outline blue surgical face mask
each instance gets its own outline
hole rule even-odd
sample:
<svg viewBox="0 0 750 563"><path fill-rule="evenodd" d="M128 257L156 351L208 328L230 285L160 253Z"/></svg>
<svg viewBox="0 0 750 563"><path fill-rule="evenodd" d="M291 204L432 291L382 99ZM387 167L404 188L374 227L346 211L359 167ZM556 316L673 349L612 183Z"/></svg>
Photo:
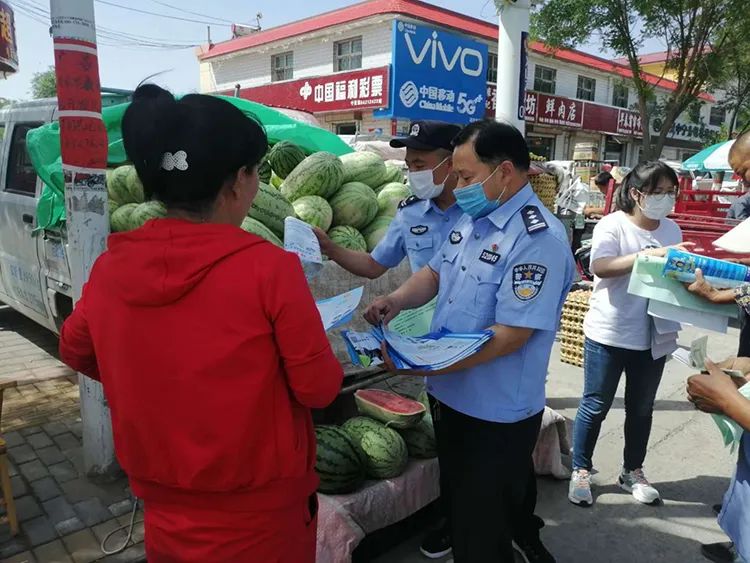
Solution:
<svg viewBox="0 0 750 563"><path fill-rule="evenodd" d="M484 185L497 171L497 167L484 181L472 184L463 188L458 188L453 191L458 205L463 211L474 219L484 217L496 209L500 206L500 200L503 196L507 188L507 185L495 200L489 200L484 191Z"/></svg>

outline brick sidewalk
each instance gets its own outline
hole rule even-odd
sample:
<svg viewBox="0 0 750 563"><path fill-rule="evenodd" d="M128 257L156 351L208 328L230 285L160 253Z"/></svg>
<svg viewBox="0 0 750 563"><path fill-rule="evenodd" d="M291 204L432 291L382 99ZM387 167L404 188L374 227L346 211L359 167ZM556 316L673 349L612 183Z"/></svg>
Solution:
<svg viewBox="0 0 750 563"><path fill-rule="evenodd" d="M131 543L124 552L106 558L99 545L109 532L130 522L132 505L127 480L123 478L108 484L95 484L84 476L77 376L56 359L57 339L55 335L10 309L0 307L0 384L17 381L20 385L5 389L1 429L8 446L12 484L21 531L17 538L11 538L8 526L0 526L0 561L11 563L90 563L94 561L119 562L144 561L143 524L136 525ZM107 545L108 550L121 545L125 538L124 531L112 536ZM140 511L135 520L144 518Z"/></svg>

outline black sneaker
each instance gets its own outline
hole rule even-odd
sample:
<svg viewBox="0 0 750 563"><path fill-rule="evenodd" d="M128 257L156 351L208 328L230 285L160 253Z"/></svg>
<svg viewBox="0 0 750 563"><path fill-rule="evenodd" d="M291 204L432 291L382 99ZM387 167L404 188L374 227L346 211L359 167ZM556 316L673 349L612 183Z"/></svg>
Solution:
<svg viewBox="0 0 750 563"><path fill-rule="evenodd" d="M444 557L452 552L452 540L450 534L446 528L439 528L428 533L422 542L420 548L420 552L426 557L432 559L438 559Z"/></svg>
<svg viewBox="0 0 750 563"><path fill-rule="evenodd" d="M716 563L734 563L737 559L737 554L733 544L730 541L725 543L703 544L701 546L701 554L707 559Z"/></svg>
<svg viewBox="0 0 750 563"><path fill-rule="evenodd" d="M556 563L555 559L542 543L539 536L539 532L545 525L543 520L534 514L533 519L533 526L537 529L527 535L528 536L515 538L513 542L513 546L522 556L526 563Z"/></svg>
<svg viewBox="0 0 750 563"><path fill-rule="evenodd" d="M720 513L722 509L722 504L716 504L712 506L712 508L713 512L718 516Z"/></svg>

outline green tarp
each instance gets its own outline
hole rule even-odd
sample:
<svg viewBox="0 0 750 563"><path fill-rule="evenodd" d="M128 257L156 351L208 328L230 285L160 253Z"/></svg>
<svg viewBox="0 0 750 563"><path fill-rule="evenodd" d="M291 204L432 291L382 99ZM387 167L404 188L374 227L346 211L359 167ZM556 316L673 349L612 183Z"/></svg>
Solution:
<svg viewBox="0 0 750 563"><path fill-rule="evenodd" d="M55 229L61 226L65 219L64 188L60 150L59 123L54 122L30 131L27 135L27 146L33 166L44 183L44 189L37 208L37 229ZM296 143L307 152L328 151L338 156L351 152L351 148L336 135L323 129L299 122L271 108L248 100L224 96L217 96L233 104L247 115L252 115L265 126L270 143L286 140ZM106 127L109 147L108 158L108 167L116 166L127 162L121 135L120 126L123 115L129 103L103 108L102 117Z"/></svg>

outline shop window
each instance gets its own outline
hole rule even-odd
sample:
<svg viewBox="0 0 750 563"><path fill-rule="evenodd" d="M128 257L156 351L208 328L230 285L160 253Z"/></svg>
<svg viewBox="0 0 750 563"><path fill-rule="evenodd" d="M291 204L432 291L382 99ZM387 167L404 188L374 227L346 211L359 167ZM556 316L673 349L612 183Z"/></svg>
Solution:
<svg viewBox="0 0 750 563"><path fill-rule="evenodd" d="M613 90L613 94L612 105L616 107L624 108L628 108L629 92L628 87L623 84L615 84Z"/></svg>
<svg viewBox="0 0 750 563"><path fill-rule="evenodd" d="M489 53L488 57L487 76L486 81L492 83L497 83L497 72L498 58L497 54Z"/></svg>
<svg viewBox="0 0 750 563"><path fill-rule="evenodd" d="M272 82L288 80L293 79L293 52L290 51L272 56Z"/></svg>
<svg viewBox="0 0 750 563"><path fill-rule="evenodd" d="M357 131L356 123L353 122L349 123L339 123L335 125L335 131L337 135L355 135Z"/></svg>
<svg viewBox="0 0 750 563"><path fill-rule="evenodd" d="M26 144L26 135L29 130L39 127L43 123L36 123L32 124L17 124L13 127L8 164L5 191L22 195L32 196L36 196L36 186L37 176L30 159Z"/></svg>
<svg viewBox="0 0 750 563"><path fill-rule="evenodd" d="M556 88L556 70L551 68L539 65L535 65L535 69L534 90L541 93L551 94L555 94Z"/></svg>
<svg viewBox="0 0 750 563"><path fill-rule="evenodd" d="M616 161L618 165L623 165L626 151L626 145L620 142L613 137L607 135L605 144L604 157L604 161Z"/></svg>
<svg viewBox="0 0 750 563"><path fill-rule="evenodd" d="M542 156L548 160L554 160L555 139L550 137L528 136L527 142L530 152L538 156Z"/></svg>
<svg viewBox="0 0 750 563"><path fill-rule="evenodd" d="M578 99L588 101L595 101L596 79L578 75L577 96Z"/></svg>
<svg viewBox="0 0 750 563"><path fill-rule="evenodd" d="M709 122L711 126L715 126L720 127L725 123L726 119L726 109L723 107L717 105L711 106Z"/></svg>
<svg viewBox="0 0 750 563"><path fill-rule="evenodd" d="M344 71L362 68L362 36L337 42L334 45L335 71Z"/></svg>

